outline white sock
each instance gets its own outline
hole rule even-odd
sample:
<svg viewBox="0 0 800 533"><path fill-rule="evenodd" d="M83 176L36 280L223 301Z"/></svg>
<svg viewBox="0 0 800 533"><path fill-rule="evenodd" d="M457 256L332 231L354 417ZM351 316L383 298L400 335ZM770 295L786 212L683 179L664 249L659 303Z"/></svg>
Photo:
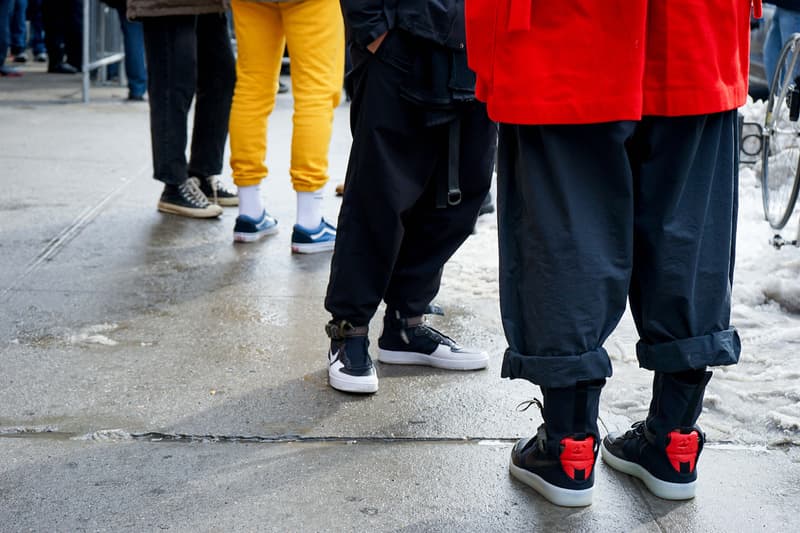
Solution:
<svg viewBox="0 0 800 533"><path fill-rule="evenodd" d="M255 219L259 219L263 213L264 209L261 197L260 185L255 185L251 186L238 186L239 210L239 214L247 216Z"/></svg>
<svg viewBox="0 0 800 533"><path fill-rule="evenodd" d="M322 220L322 198L323 200L322 189L312 192L297 192L297 224L306 229L314 229L318 227Z"/></svg>

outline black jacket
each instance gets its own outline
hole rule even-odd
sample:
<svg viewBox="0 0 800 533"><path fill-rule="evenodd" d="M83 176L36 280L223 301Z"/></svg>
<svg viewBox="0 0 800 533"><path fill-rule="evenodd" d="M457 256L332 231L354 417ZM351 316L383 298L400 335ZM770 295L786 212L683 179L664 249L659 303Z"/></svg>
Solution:
<svg viewBox="0 0 800 533"><path fill-rule="evenodd" d="M452 49L463 49L465 41L464 16L464 0L341 0L342 7L350 38L359 45L365 47L386 31L396 28L403 29L416 36L427 39Z"/></svg>

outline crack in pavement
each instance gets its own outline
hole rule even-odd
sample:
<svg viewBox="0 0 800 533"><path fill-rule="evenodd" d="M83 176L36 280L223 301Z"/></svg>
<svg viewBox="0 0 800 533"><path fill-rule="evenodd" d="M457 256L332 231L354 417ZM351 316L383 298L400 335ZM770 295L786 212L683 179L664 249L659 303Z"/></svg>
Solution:
<svg viewBox="0 0 800 533"><path fill-rule="evenodd" d="M261 435L228 435L149 432L128 432L121 429L101 430L85 434L44 429L20 428L0 432L0 438L21 438L104 442L139 441L151 442L208 443L251 443L274 444L297 443L345 443L349 444L368 443L434 443L457 444L503 445L515 443L520 437L487 437L465 436L461 437L439 436L396 436L392 435L374 436L304 436L296 434Z"/></svg>
<svg viewBox="0 0 800 533"><path fill-rule="evenodd" d="M129 184L133 182L145 172L147 167L143 167L130 178L123 179L121 184L107 194L97 203L93 206L88 207L82 212L63 230L46 244L36 257L30 262L22 273L0 292L0 302L4 302L9 294L14 290L16 286L36 270L44 263L50 261L72 240L94 221L107 204L124 190Z"/></svg>

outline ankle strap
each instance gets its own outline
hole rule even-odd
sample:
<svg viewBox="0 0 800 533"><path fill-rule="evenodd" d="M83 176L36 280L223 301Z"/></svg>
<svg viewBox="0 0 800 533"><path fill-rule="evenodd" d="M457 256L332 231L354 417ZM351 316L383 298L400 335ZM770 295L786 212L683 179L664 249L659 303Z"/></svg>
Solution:
<svg viewBox="0 0 800 533"><path fill-rule="evenodd" d="M351 337L367 336L368 332L368 326L354 326L349 322L345 320L333 321L326 323L325 330L328 337L333 340L343 340L344 338Z"/></svg>
<svg viewBox="0 0 800 533"><path fill-rule="evenodd" d="M413 317L401 317L399 311L394 311L394 315L387 313L386 318L394 327L398 327L401 329L408 329L424 324L424 319L422 315Z"/></svg>

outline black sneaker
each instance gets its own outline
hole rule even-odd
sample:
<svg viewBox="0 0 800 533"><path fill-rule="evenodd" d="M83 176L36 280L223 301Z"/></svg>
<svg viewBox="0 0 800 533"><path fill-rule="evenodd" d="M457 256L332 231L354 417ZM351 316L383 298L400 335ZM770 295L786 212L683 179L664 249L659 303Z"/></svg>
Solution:
<svg viewBox="0 0 800 533"><path fill-rule="evenodd" d="M544 423L535 437L519 440L512 450L509 468L511 475L537 492L554 504L566 507L583 507L591 504L594 484L594 469L597 453L597 445L594 437L590 435L573 435L565 437L560 441L558 457L548 453L546 444L547 438Z"/></svg>
<svg viewBox="0 0 800 533"><path fill-rule="evenodd" d="M423 317L404 318L385 316L383 331L379 339L379 351L378 360L383 363L392 364L421 365L452 370L475 370L487 368L489 360L488 355L483 351L461 347L454 340L424 323Z"/></svg>
<svg viewBox="0 0 800 533"><path fill-rule="evenodd" d="M231 207L239 205L238 195L236 191L227 187L216 175L203 178L195 178L198 180L200 189L210 202L217 205L225 207Z"/></svg>
<svg viewBox="0 0 800 533"><path fill-rule="evenodd" d="M369 341L367 335L367 327L354 327L346 321L331 321L326 326L326 332L331 340L328 356L328 369L329 383L332 388L346 392L367 394L378 392L378 380L376 372L368 352Z"/></svg>
<svg viewBox="0 0 800 533"><path fill-rule="evenodd" d="M668 433L663 444L657 443L655 434L648 430L643 420L633 424L632 429L622 434L609 434L602 442L602 455L604 462L614 469L633 476L641 480L654 495L669 500L686 500L695 497L697 473L696 466L705 441L705 436L702 430L697 426L676 429Z"/></svg>
<svg viewBox="0 0 800 533"><path fill-rule="evenodd" d="M222 208L217 205L212 205L200 189L197 178L190 178L179 185L165 185L164 189L157 207L159 211L193 218L212 218L220 216L223 212Z"/></svg>

